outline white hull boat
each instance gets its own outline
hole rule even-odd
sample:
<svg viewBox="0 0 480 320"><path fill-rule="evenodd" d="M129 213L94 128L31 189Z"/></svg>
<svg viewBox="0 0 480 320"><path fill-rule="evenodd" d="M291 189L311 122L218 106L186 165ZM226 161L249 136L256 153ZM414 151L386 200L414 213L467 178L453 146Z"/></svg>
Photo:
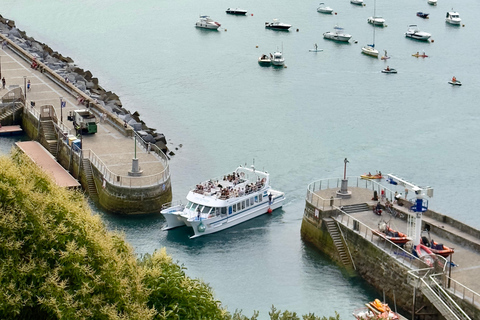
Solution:
<svg viewBox="0 0 480 320"><path fill-rule="evenodd" d="M202 28L216 30L222 25L220 23L216 22L213 20L208 16L200 16L200 19L197 21L195 26L199 28Z"/></svg>
<svg viewBox="0 0 480 320"><path fill-rule="evenodd" d="M226 11L227 14L238 15L245 15L247 14L247 10L245 10L237 8L228 8Z"/></svg>
<svg viewBox="0 0 480 320"><path fill-rule="evenodd" d="M318 4L321 5L317 8L317 12L327 14L331 14L333 13L333 9L327 6L326 7L324 3L323 3Z"/></svg>
<svg viewBox="0 0 480 320"><path fill-rule="evenodd" d="M265 22L265 28L269 29L282 30L288 30L291 26L291 25L280 22L276 19L273 19L273 22Z"/></svg>
<svg viewBox="0 0 480 320"><path fill-rule="evenodd" d="M186 195L188 203L184 206L180 203L171 203L162 207L161 212L168 224L162 230L168 230L185 225L191 227L194 232L193 238L221 231L252 219L266 213L270 213L274 210L283 206L285 199L285 193L271 189L270 183L270 176L267 172L257 171L254 167L248 168L240 166L233 173L226 175L221 178L208 180L198 185Z"/></svg>
<svg viewBox="0 0 480 320"><path fill-rule="evenodd" d="M406 37L418 40L427 41L428 41L431 36L431 34L426 32L420 31L417 26L418 25L409 25L407 32L405 34Z"/></svg>
<svg viewBox="0 0 480 320"><path fill-rule="evenodd" d="M258 58L258 63L261 65L266 65L264 66L271 65L271 59L268 55L264 54Z"/></svg>
<svg viewBox="0 0 480 320"><path fill-rule="evenodd" d="M367 20L368 23L371 24L375 26L379 26L384 27L385 25L385 19L381 17L377 16L372 16L374 17L369 17Z"/></svg>
<svg viewBox="0 0 480 320"><path fill-rule="evenodd" d="M455 12L451 11L452 12L447 12L445 21L450 24L453 25L459 26L461 23L461 19L458 13L459 12Z"/></svg>
<svg viewBox="0 0 480 320"><path fill-rule="evenodd" d="M362 48L362 53L373 57L378 58L379 53L377 49L373 48L375 47L371 45L367 45L363 47Z"/></svg>
<svg viewBox="0 0 480 320"><path fill-rule="evenodd" d="M364 3L363 0L350 0L350 3L355 5L359 5L363 6Z"/></svg>
<svg viewBox="0 0 480 320"><path fill-rule="evenodd" d="M344 33L343 32L343 28L341 28L337 26L335 26L334 29L334 31L329 32L325 32L323 35L325 39L326 39L343 42L347 42L351 39L352 35Z"/></svg>
<svg viewBox="0 0 480 320"><path fill-rule="evenodd" d="M272 65L277 66L283 66L285 61L285 58L284 60L282 52L278 51L277 51L273 53L273 58L271 60Z"/></svg>
<svg viewBox="0 0 480 320"><path fill-rule="evenodd" d="M436 6L437 4L437 0L429 0L426 2L430 5Z"/></svg>
<svg viewBox="0 0 480 320"><path fill-rule="evenodd" d="M396 74L397 72L397 70L392 68L387 67L387 68L384 69L380 72L385 73L390 74L388 73Z"/></svg>

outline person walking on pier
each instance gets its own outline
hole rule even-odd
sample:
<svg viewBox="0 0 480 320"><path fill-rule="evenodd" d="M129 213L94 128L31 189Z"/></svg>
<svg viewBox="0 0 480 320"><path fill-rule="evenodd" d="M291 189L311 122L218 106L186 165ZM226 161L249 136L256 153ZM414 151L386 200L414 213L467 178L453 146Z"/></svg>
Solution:
<svg viewBox="0 0 480 320"><path fill-rule="evenodd" d="M2 89L5 89L6 83L5 77L3 77L2 80Z"/></svg>
<svg viewBox="0 0 480 320"><path fill-rule="evenodd" d="M31 83L29 79L27 82L27 91L30 91L31 89Z"/></svg>

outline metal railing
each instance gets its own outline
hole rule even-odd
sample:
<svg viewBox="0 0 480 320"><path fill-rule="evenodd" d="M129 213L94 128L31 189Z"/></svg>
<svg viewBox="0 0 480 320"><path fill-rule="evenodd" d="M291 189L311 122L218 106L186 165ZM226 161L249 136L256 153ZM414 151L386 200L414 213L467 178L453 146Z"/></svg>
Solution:
<svg viewBox="0 0 480 320"><path fill-rule="evenodd" d="M329 178L327 179L323 179L313 182L308 185L307 190L306 200L310 202L314 206L323 210L327 207L335 206L340 207L342 206L342 197L336 197L328 199L325 199L315 193L317 191L334 188L340 188L342 179L338 178ZM381 190L385 190L385 197L393 202L395 196L395 192L383 185L375 181L366 179L362 179L359 177L347 177L349 187L361 187L375 191L377 191L380 196Z"/></svg>
<svg viewBox="0 0 480 320"><path fill-rule="evenodd" d="M167 182L169 178L169 169L168 162L163 171L159 173L153 175L136 177L132 176L119 175L111 171L108 167L92 150L88 149L84 149L82 152L82 157L89 159L91 163L102 175L105 182L109 183L115 186L133 188L139 188L152 186L159 185L163 184Z"/></svg>
<svg viewBox="0 0 480 320"><path fill-rule="evenodd" d="M471 304L477 306L475 307L480 308L480 294L474 291L457 281L447 275L445 277L446 279L444 285L444 289L450 292L465 301Z"/></svg>

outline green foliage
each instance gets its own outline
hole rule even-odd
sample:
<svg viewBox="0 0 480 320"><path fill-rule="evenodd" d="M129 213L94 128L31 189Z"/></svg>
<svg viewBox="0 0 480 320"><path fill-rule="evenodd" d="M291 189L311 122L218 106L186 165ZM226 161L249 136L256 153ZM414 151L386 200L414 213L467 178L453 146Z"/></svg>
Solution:
<svg viewBox="0 0 480 320"><path fill-rule="evenodd" d="M172 262L164 248L137 260L132 249L120 235L106 231L105 226L98 216L93 216L82 193L57 187L40 169L21 153L15 151L10 158L0 157L0 319L186 319L257 320L259 314L256 310L250 319L239 311L229 314L215 298L212 290L205 282L185 276L184 267ZM301 319L294 313L277 311L273 306L269 317L274 320ZM320 318L310 314L302 316L304 320L339 320L340 317Z"/></svg>

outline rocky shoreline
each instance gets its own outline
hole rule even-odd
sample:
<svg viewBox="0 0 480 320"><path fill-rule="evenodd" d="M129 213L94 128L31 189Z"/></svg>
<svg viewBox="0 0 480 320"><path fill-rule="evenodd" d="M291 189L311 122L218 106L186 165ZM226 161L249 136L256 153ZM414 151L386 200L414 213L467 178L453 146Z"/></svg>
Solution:
<svg viewBox="0 0 480 320"><path fill-rule="evenodd" d="M105 111L131 126L135 131L141 135L145 142L149 142L157 145L165 154L174 155L173 151L168 150L166 139L164 134L156 132L156 129L150 128L141 120L138 112L132 113L124 108L117 94L106 90L99 85L98 78L93 77L92 73L81 68L75 65L73 59L66 57L50 48L49 46L36 40L17 28L14 21L5 18L0 15L0 32L11 41L34 57L38 61L42 63L55 72L67 82L71 84L101 105Z"/></svg>

